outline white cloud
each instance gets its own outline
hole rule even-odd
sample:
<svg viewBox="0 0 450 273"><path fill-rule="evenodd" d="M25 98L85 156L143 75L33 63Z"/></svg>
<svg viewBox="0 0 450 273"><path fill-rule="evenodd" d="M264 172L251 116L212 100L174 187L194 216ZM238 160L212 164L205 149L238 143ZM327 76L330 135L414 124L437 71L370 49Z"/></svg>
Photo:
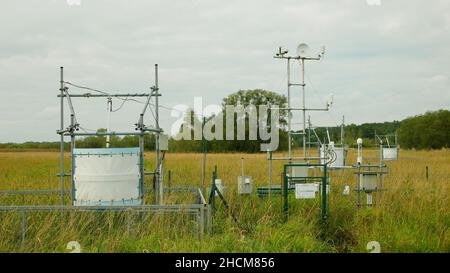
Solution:
<svg viewBox="0 0 450 273"><path fill-rule="evenodd" d="M335 93L333 116L312 114L314 124L332 124L345 113L347 122L366 122L399 119L428 110L447 108L450 103L449 81L450 53L448 49L450 44L450 2L443 0L430 2L418 0L381 1L380 6L369 6L366 1L343 0L339 1L273 1L265 0L233 1L206 0L186 1L102 0L82 1L80 5L69 6L65 0L3 1L0 16L0 141L57 140L58 114L53 115L51 111L58 108L59 66L66 66L66 80L110 91L146 91L153 83L153 63L160 63L161 103L168 106L179 104L193 104L193 96L203 96L204 104L219 104L226 95L239 89L262 88L285 93L285 77L284 64L272 58L277 47L282 44L294 52L297 43L306 42L317 49L322 45L327 45L327 54L324 62L307 65L307 71L316 91L309 84L307 89L311 103L321 103L314 93L319 93L324 101L329 93ZM87 128L104 127L106 123L105 100L95 104L90 101L74 101L80 123ZM124 111L113 115L113 125L118 129L132 129L141 105L125 104ZM174 119L170 115L170 111L161 109L161 123L168 132ZM26 134L24 128L33 128L33 135Z"/></svg>

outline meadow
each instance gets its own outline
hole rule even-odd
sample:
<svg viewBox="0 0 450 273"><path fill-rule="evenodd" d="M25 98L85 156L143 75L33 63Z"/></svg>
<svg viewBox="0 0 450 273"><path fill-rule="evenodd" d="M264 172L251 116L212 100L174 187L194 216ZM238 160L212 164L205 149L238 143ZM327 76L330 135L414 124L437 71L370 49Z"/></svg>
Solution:
<svg viewBox="0 0 450 273"><path fill-rule="evenodd" d="M385 190L376 207L357 209L356 204L356 177L353 170L331 171L330 217L326 234L322 232L319 217L320 203L314 200L290 200L290 218L285 224L282 220L280 195L261 199L255 194L248 196L237 195L237 178L241 173L241 157L245 158L246 175L254 176L255 186L266 186L268 182L268 163L265 154L207 154L206 186L201 183L201 154L166 154L165 171L172 170L172 186L194 186L202 188L206 197L214 166L218 167L218 174L227 188L225 196L239 224L234 223L228 212L220 204L213 220L212 232L201 240L197 236L195 219L189 214L162 215L158 214L140 215L112 212L97 213L89 212L27 212L27 240L22 241L20 229L22 214L15 212L0 212L0 252L70 252L66 248L68 241L79 241L83 252L367 252L367 242L378 241L382 252L450 252L450 149L432 151L402 150L398 161L387 162L390 171L383 179ZM58 151L0 151L0 190L43 189L58 189ZM33 196L15 195L11 196L0 196L0 205L59 205L59 195ZM166 203L189 203L194 198L188 194L167 193L165 197ZM274 161L273 184L279 184L281 180L282 161ZM364 150L364 158L375 164L378 162L377 151ZM355 150L349 150L349 163L355 163ZM349 185L353 191L347 196L342 194L345 185ZM70 164L66 154L66 171L70 170ZM71 187L67 178L65 188ZM426 165L430 171L426 178ZM149 153L146 157L154 156Z"/></svg>

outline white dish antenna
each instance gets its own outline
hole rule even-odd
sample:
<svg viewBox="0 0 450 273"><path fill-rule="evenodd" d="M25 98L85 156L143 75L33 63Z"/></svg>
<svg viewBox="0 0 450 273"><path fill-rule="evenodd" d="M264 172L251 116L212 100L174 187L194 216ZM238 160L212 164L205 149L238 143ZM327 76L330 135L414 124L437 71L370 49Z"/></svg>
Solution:
<svg viewBox="0 0 450 273"><path fill-rule="evenodd" d="M310 50L309 46L307 44L303 43L302 43L298 45L297 49L297 53L299 57L306 57Z"/></svg>

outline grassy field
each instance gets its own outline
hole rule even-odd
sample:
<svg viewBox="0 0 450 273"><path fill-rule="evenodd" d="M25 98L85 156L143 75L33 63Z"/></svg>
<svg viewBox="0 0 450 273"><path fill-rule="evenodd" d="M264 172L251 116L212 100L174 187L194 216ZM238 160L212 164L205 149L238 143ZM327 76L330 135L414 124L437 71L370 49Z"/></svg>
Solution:
<svg viewBox="0 0 450 273"><path fill-rule="evenodd" d="M220 206L214 219L213 233L198 241L195 219L190 215L167 215L151 214L146 216L111 212L106 213L44 212L27 213L28 230L26 240L22 243L20 228L22 214L15 212L0 212L0 252L68 252L66 246L69 241L79 241L83 252L369 252L366 248L368 241L379 241L382 252L450 252L450 150L435 151L401 151L400 160L388 163L390 173L384 177L385 190L382 203L371 209L356 209L356 195L353 191L350 196L344 196L342 192L346 184L355 190L356 178L353 170L335 171L331 172L330 221L327 233L322 237L319 221L319 202L314 200L290 200L291 212L289 222L282 223L280 196L262 199L255 196L240 196L236 194L237 178L240 173L240 157L245 157L246 175L253 176L257 187L268 184L266 154L207 154L207 187L210 183L212 170L217 164L218 174L227 188L226 197L240 224L235 225L225 210ZM34 151L19 152L0 151L0 190L23 189L58 189L59 180L56 176L59 161L57 152ZM201 169L201 154L167 154L165 170L173 170L172 186L193 186L202 187L200 179ZM21 196L0 196L1 205L54 205L59 203L59 196ZM172 194L165 196L168 203L190 203L193 196ZM281 162L274 162L273 182L280 184ZM364 151L364 157L376 163L377 152ZM349 152L350 162L355 162L355 150ZM429 180L425 175L425 167L429 166ZM66 170L70 169L68 160L66 160ZM131 225L126 224L131 218ZM68 178L66 184L69 189Z"/></svg>

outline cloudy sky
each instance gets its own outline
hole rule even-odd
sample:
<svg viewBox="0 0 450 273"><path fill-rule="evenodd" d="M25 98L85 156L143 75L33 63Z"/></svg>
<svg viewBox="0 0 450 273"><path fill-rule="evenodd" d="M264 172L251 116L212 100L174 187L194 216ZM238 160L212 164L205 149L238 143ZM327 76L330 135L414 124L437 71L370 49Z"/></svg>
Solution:
<svg viewBox="0 0 450 273"><path fill-rule="evenodd" d="M56 97L59 87L59 66L65 66L65 80L109 92L146 92L153 83L153 65L158 62L160 70L161 103L169 108L179 104L193 105L195 97L202 97L204 106L220 103L227 94L243 89L261 88L286 94L285 63L272 58L278 46L284 46L294 54L297 44L305 41L315 52L324 44L327 49L324 61L307 64L307 95L309 107L322 106L330 95L334 94L334 107L330 113L311 114L314 125L332 126L339 122L344 114L348 123L376 122L397 120L429 110L450 109L450 0L425 1L421 0L271 0L191 0L150 1L138 0L81 0L79 5L68 5L76 0L2 0L0 11L0 142L11 142L57 140L56 131L59 125L59 105ZM78 121L84 128L94 129L106 126L106 99L74 100ZM143 105L127 101L121 110L112 115L112 128L116 130L132 130ZM165 108L160 113L163 127L167 132L178 118ZM293 64L294 81L299 80L298 64ZM121 102L114 99L113 108L119 107ZM85 93L71 87L70 92Z"/></svg>

